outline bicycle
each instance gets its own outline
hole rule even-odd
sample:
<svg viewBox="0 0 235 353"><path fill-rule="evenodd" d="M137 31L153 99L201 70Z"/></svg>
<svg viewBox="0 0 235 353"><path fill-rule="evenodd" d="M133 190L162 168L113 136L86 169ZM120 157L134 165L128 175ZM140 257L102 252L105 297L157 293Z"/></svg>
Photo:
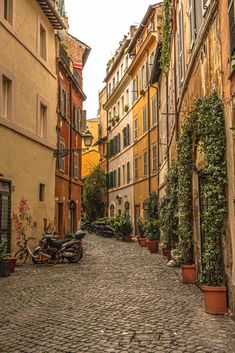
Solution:
<svg viewBox="0 0 235 353"><path fill-rule="evenodd" d="M40 247L35 251L32 252L28 244L29 240L33 240L36 238L30 237L26 238L24 236L23 243L22 245L20 241L16 244L21 248L16 252L15 256L17 260L16 261L16 265L20 266L24 264L30 254L34 263L43 263L47 265L53 266L58 263L59 259L59 253L54 249L50 248L44 249Z"/></svg>

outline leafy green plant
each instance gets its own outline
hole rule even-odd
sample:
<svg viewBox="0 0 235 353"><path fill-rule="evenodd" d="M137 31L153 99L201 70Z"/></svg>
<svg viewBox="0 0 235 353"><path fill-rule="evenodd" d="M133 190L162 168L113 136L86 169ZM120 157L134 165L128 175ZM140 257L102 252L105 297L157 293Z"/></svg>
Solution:
<svg viewBox="0 0 235 353"><path fill-rule="evenodd" d="M119 215L119 229L120 233L124 236L130 236L133 230L131 218L127 213L123 213L120 217Z"/></svg>
<svg viewBox="0 0 235 353"><path fill-rule="evenodd" d="M144 202L144 206L145 216L147 221L151 220L153 218L158 218L158 205L159 201L158 196L156 193L157 192L151 192L148 197Z"/></svg>
<svg viewBox="0 0 235 353"><path fill-rule="evenodd" d="M146 224L143 218L141 217L139 217L137 221L137 225L139 232L140 236L143 237L145 236L146 230Z"/></svg>
<svg viewBox="0 0 235 353"><path fill-rule="evenodd" d="M158 240L160 240L160 234L159 225L159 221L156 219L150 219L147 223L146 230L148 239L151 241Z"/></svg>
<svg viewBox="0 0 235 353"><path fill-rule="evenodd" d="M6 245L7 245L5 241L1 240L0 245L0 261L4 259L5 258L7 253L6 249Z"/></svg>
<svg viewBox="0 0 235 353"><path fill-rule="evenodd" d="M104 213L104 196L106 192L106 178L105 174L100 167L101 166L97 166L91 173L86 180L84 188L83 193L82 201L83 207L86 213L86 217L91 221L97 219L95 218L103 217Z"/></svg>
<svg viewBox="0 0 235 353"><path fill-rule="evenodd" d="M169 71L170 55L171 38L172 28L171 7L171 0L164 0L163 5L163 15L162 36L162 41L161 56L160 61L162 70L166 75Z"/></svg>
<svg viewBox="0 0 235 353"><path fill-rule="evenodd" d="M167 174L165 179L166 185L166 195L161 199L160 206L160 221L162 240L163 246L168 249L174 248L178 241L178 229L179 225L178 212L178 170L177 166L174 162L170 167Z"/></svg>

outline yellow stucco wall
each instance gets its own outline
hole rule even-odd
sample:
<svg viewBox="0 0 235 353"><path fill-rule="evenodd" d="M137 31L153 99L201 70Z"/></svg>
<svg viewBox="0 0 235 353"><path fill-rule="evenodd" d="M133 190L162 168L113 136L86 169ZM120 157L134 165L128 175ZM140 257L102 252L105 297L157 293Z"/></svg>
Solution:
<svg viewBox="0 0 235 353"><path fill-rule="evenodd" d="M82 178L84 178L88 176L95 167L99 165L100 157L100 156L99 152L93 149L89 151L82 154Z"/></svg>
<svg viewBox="0 0 235 353"><path fill-rule="evenodd" d="M0 109L0 172L3 178L12 182L12 212L18 212L18 205L21 198L26 198L30 207L30 212L36 225L34 236L39 239L43 231L43 218L47 218L53 222L54 218L55 160L53 153L56 143L56 117L57 95L56 60L56 41L53 28L36 1L20 0L22 1L13 1L14 6L13 13L13 27L3 19L3 2L0 3L0 35L2 48L0 58L0 74L2 83L2 75L6 76L12 80L12 116L5 119ZM38 137L38 123L40 100L47 105L47 125L45 138ZM47 35L47 62L39 56L39 40L38 36L40 23L45 27ZM39 201L39 183L45 184L45 201ZM14 249L16 240L15 233L13 226L12 244ZM2 99L0 92L0 100Z"/></svg>

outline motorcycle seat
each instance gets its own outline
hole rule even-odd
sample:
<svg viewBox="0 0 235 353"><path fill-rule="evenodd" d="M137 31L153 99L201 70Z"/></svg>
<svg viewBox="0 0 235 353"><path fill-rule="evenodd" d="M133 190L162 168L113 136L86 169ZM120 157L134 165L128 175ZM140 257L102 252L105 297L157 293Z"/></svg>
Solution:
<svg viewBox="0 0 235 353"><path fill-rule="evenodd" d="M57 247L59 247L65 243L69 242L69 241L68 239L58 240L50 238L49 242L54 246Z"/></svg>

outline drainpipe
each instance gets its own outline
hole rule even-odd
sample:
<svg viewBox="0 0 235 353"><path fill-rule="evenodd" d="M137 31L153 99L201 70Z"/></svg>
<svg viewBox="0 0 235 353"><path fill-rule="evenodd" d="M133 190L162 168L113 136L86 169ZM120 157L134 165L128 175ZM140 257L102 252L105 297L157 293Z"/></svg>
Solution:
<svg viewBox="0 0 235 353"><path fill-rule="evenodd" d="M147 81L148 85L147 90L147 98L148 110L147 108L148 116L148 189L149 195L151 192L151 155L150 142L151 144L150 137L150 87L151 85L149 83L149 50L147 50Z"/></svg>
<svg viewBox="0 0 235 353"><path fill-rule="evenodd" d="M179 119L177 105L177 72L176 67L177 63L176 56L177 53L176 48L176 0L173 0L173 36L174 48L173 46L174 54L174 98L175 122L176 140L177 142L179 138Z"/></svg>
<svg viewBox="0 0 235 353"><path fill-rule="evenodd" d="M70 83L69 91L70 99L70 126L69 143L69 149L72 149L72 107L72 83ZM69 156L69 201L71 201L72 191L72 153L70 153Z"/></svg>

